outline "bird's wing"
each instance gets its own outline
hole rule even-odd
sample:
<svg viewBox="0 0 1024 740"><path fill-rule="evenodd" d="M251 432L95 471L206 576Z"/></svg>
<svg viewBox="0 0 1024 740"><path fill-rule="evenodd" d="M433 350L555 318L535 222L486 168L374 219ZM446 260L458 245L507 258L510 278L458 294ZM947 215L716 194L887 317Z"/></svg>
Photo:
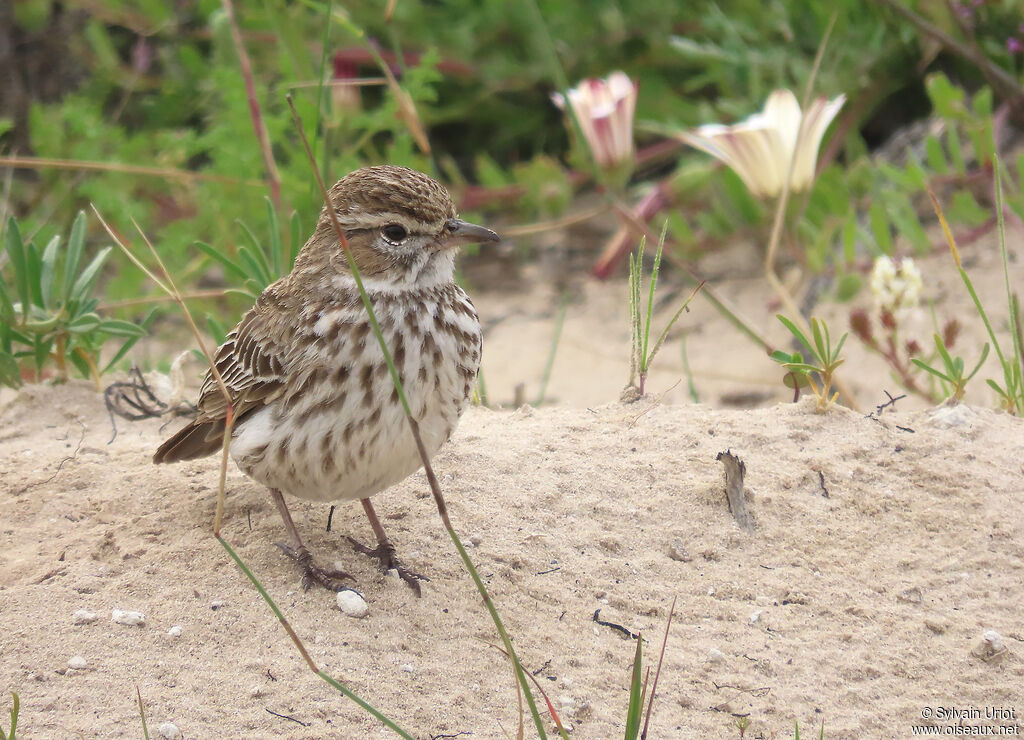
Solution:
<svg viewBox="0 0 1024 740"><path fill-rule="evenodd" d="M214 362L227 390L235 421L241 419L246 413L270 402L284 391L285 381L284 348L280 346L265 314L258 303L248 312L217 349ZM225 419L228 404L213 372L209 370L202 387L197 405L199 413L196 421L200 423Z"/></svg>

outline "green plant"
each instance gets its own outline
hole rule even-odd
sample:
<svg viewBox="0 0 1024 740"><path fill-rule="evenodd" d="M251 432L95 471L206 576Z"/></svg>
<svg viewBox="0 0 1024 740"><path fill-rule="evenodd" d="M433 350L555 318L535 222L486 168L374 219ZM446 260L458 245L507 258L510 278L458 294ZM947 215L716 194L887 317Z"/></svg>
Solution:
<svg viewBox="0 0 1024 740"><path fill-rule="evenodd" d="M629 381L623 393L623 400L636 400L644 395L646 379L653 359L664 343L670 330L703 286L703 282L697 285L666 325L652 346L650 344L651 325L654 309L654 300L668 224L666 220L661 232L650 278L646 307L642 307L643 277L643 259L646 237L642 238L638 251L629 257L629 272L631 337L631 360Z"/></svg>
<svg viewBox="0 0 1024 740"><path fill-rule="evenodd" d="M973 370L965 376L964 371L965 365L963 360L960 356L952 357L949 353L941 336L936 333L934 339L936 350L943 363L944 372L939 370L918 358L911 358L914 365L935 376L949 385L949 394L948 399L954 403L962 400L966 384L980 369L988 355L990 347L987 342L982 349L981 356Z"/></svg>
<svg viewBox="0 0 1024 740"><path fill-rule="evenodd" d="M788 353L779 349L771 353L772 359L794 374L794 381L804 380L810 387L817 401L817 412L822 413L828 410L835 402L840 393L831 391L835 370L845 361L839 357L847 336L845 332L833 349L827 324L813 316L810 321L813 342L790 320L780 314L776 317L807 350L812 362L805 362L801 352Z"/></svg>
<svg viewBox="0 0 1024 740"><path fill-rule="evenodd" d="M248 244L237 249L237 255L233 257L205 242L195 242L198 248L225 268L229 277L242 281L242 288L229 288L227 292L240 294L254 301L268 285L290 272L296 256L304 241L298 213L293 212L290 219L287 247L283 241L277 212L269 197L265 199L268 216L269 244L265 244L242 220L236 220L237 225L243 230Z"/></svg>
<svg viewBox="0 0 1024 740"><path fill-rule="evenodd" d="M91 377L99 387L99 377L113 367L145 332L144 325L137 325L124 320L101 317L96 311L100 300L92 296L101 269L110 253L111 247L101 249L83 269L78 269L85 249L86 217L80 212L76 217L64 249L60 236L54 236L41 251L32 241L24 242L17 222L12 218L8 221L4 243L11 267L13 286L8 288L5 280L0 279L0 384L16 387L23 381L19 360L28 359L33 363L37 382L43 377L44 367L51 358L57 365L57 379L67 379L69 362L85 377ZM111 336L127 338L111 360L101 368L98 363L101 348Z"/></svg>
<svg viewBox="0 0 1024 740"><path fill-rule="evenodd" d="M1009 317L1011 347L1005 352L997 339L991 322L968 274L963 267L956 243L938 200L932 191L928 192L961 277L984 324L1003 371L1003 385L992 379L986 379L987 384L998 394L1002 408L1012 414L1024 413L1024 346L1018 297L1012 291L1009 274L1009 261L1006 243L1002 178L1001 168L998 157L993 156L993 170L999 243Z"/></svg>
<svg viewBox="0 0 1024 740"><path fill-rule="evenodd" d="M10 710L10 727L6 733L0 726L0 740L15 740L17 723L19 712L19 697L16 692L12 692L13 704Z"/></svg>

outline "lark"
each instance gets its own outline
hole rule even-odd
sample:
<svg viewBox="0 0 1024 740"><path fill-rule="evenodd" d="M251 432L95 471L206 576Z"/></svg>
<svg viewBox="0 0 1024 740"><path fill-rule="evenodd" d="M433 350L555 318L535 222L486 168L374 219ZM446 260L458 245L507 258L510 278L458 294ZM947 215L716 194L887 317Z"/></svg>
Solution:
<svg viewBox="0 0 1024 740"><path fill-rule="evenodd" d="M266 288L215 353L215 363L227 387L235 420L228 450L245 475L268 487L286 527L289 542L277 544L302 567L304 587L314 583L338 591L349 574L319 565L304 544L286 506L285 495L318 502L359 499L377 539L377 548L368 548L349 538L358 550L378 558L383 570L393 569L419 594L421 577L399 561L369 499L417 471L422 463L399 397L354 278L325 206L313 234L298 254L292 272ZM329 192L330 203L343 230L428 453L432 457L452 434L470 398L481 360L481 332L476 309L454 278L456 251L461 244L495 242L500 238L490 230L459 219L451 197L442 185L420 172L394 165L363 168L340 179ZM160 446L153 458L158 463L197 459L221 451L228 405L212 373L208 372L199 395L197 417Z"/></svg>

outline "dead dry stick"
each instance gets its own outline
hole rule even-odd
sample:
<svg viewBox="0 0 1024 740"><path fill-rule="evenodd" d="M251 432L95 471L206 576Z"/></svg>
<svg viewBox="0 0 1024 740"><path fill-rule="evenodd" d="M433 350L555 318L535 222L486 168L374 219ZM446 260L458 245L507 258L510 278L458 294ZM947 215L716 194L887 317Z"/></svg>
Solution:
<svg viewBox="0 0 1024 740"><path fill-rule="evenodd" d="M729 450L718 453L716 460L721 461L724 467L725 488L729 509L737 523L743 530L749 533L754 531L754 523L752 517L747 509L743 492L745 472L745 464Z"/></svg>

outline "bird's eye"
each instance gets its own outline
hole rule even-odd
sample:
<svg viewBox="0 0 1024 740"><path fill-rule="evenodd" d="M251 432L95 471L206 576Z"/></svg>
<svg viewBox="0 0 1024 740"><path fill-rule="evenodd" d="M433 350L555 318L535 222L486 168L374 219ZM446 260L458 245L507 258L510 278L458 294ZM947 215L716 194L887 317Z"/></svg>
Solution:
<svg viewBox="0 0 1024 740"><path fill-rule="evenodd" d="M406 228L399 224L390 224L382 228L381 232L384 238L389 242L393 244L397 244L403 241L408 235Z"/></svg>

